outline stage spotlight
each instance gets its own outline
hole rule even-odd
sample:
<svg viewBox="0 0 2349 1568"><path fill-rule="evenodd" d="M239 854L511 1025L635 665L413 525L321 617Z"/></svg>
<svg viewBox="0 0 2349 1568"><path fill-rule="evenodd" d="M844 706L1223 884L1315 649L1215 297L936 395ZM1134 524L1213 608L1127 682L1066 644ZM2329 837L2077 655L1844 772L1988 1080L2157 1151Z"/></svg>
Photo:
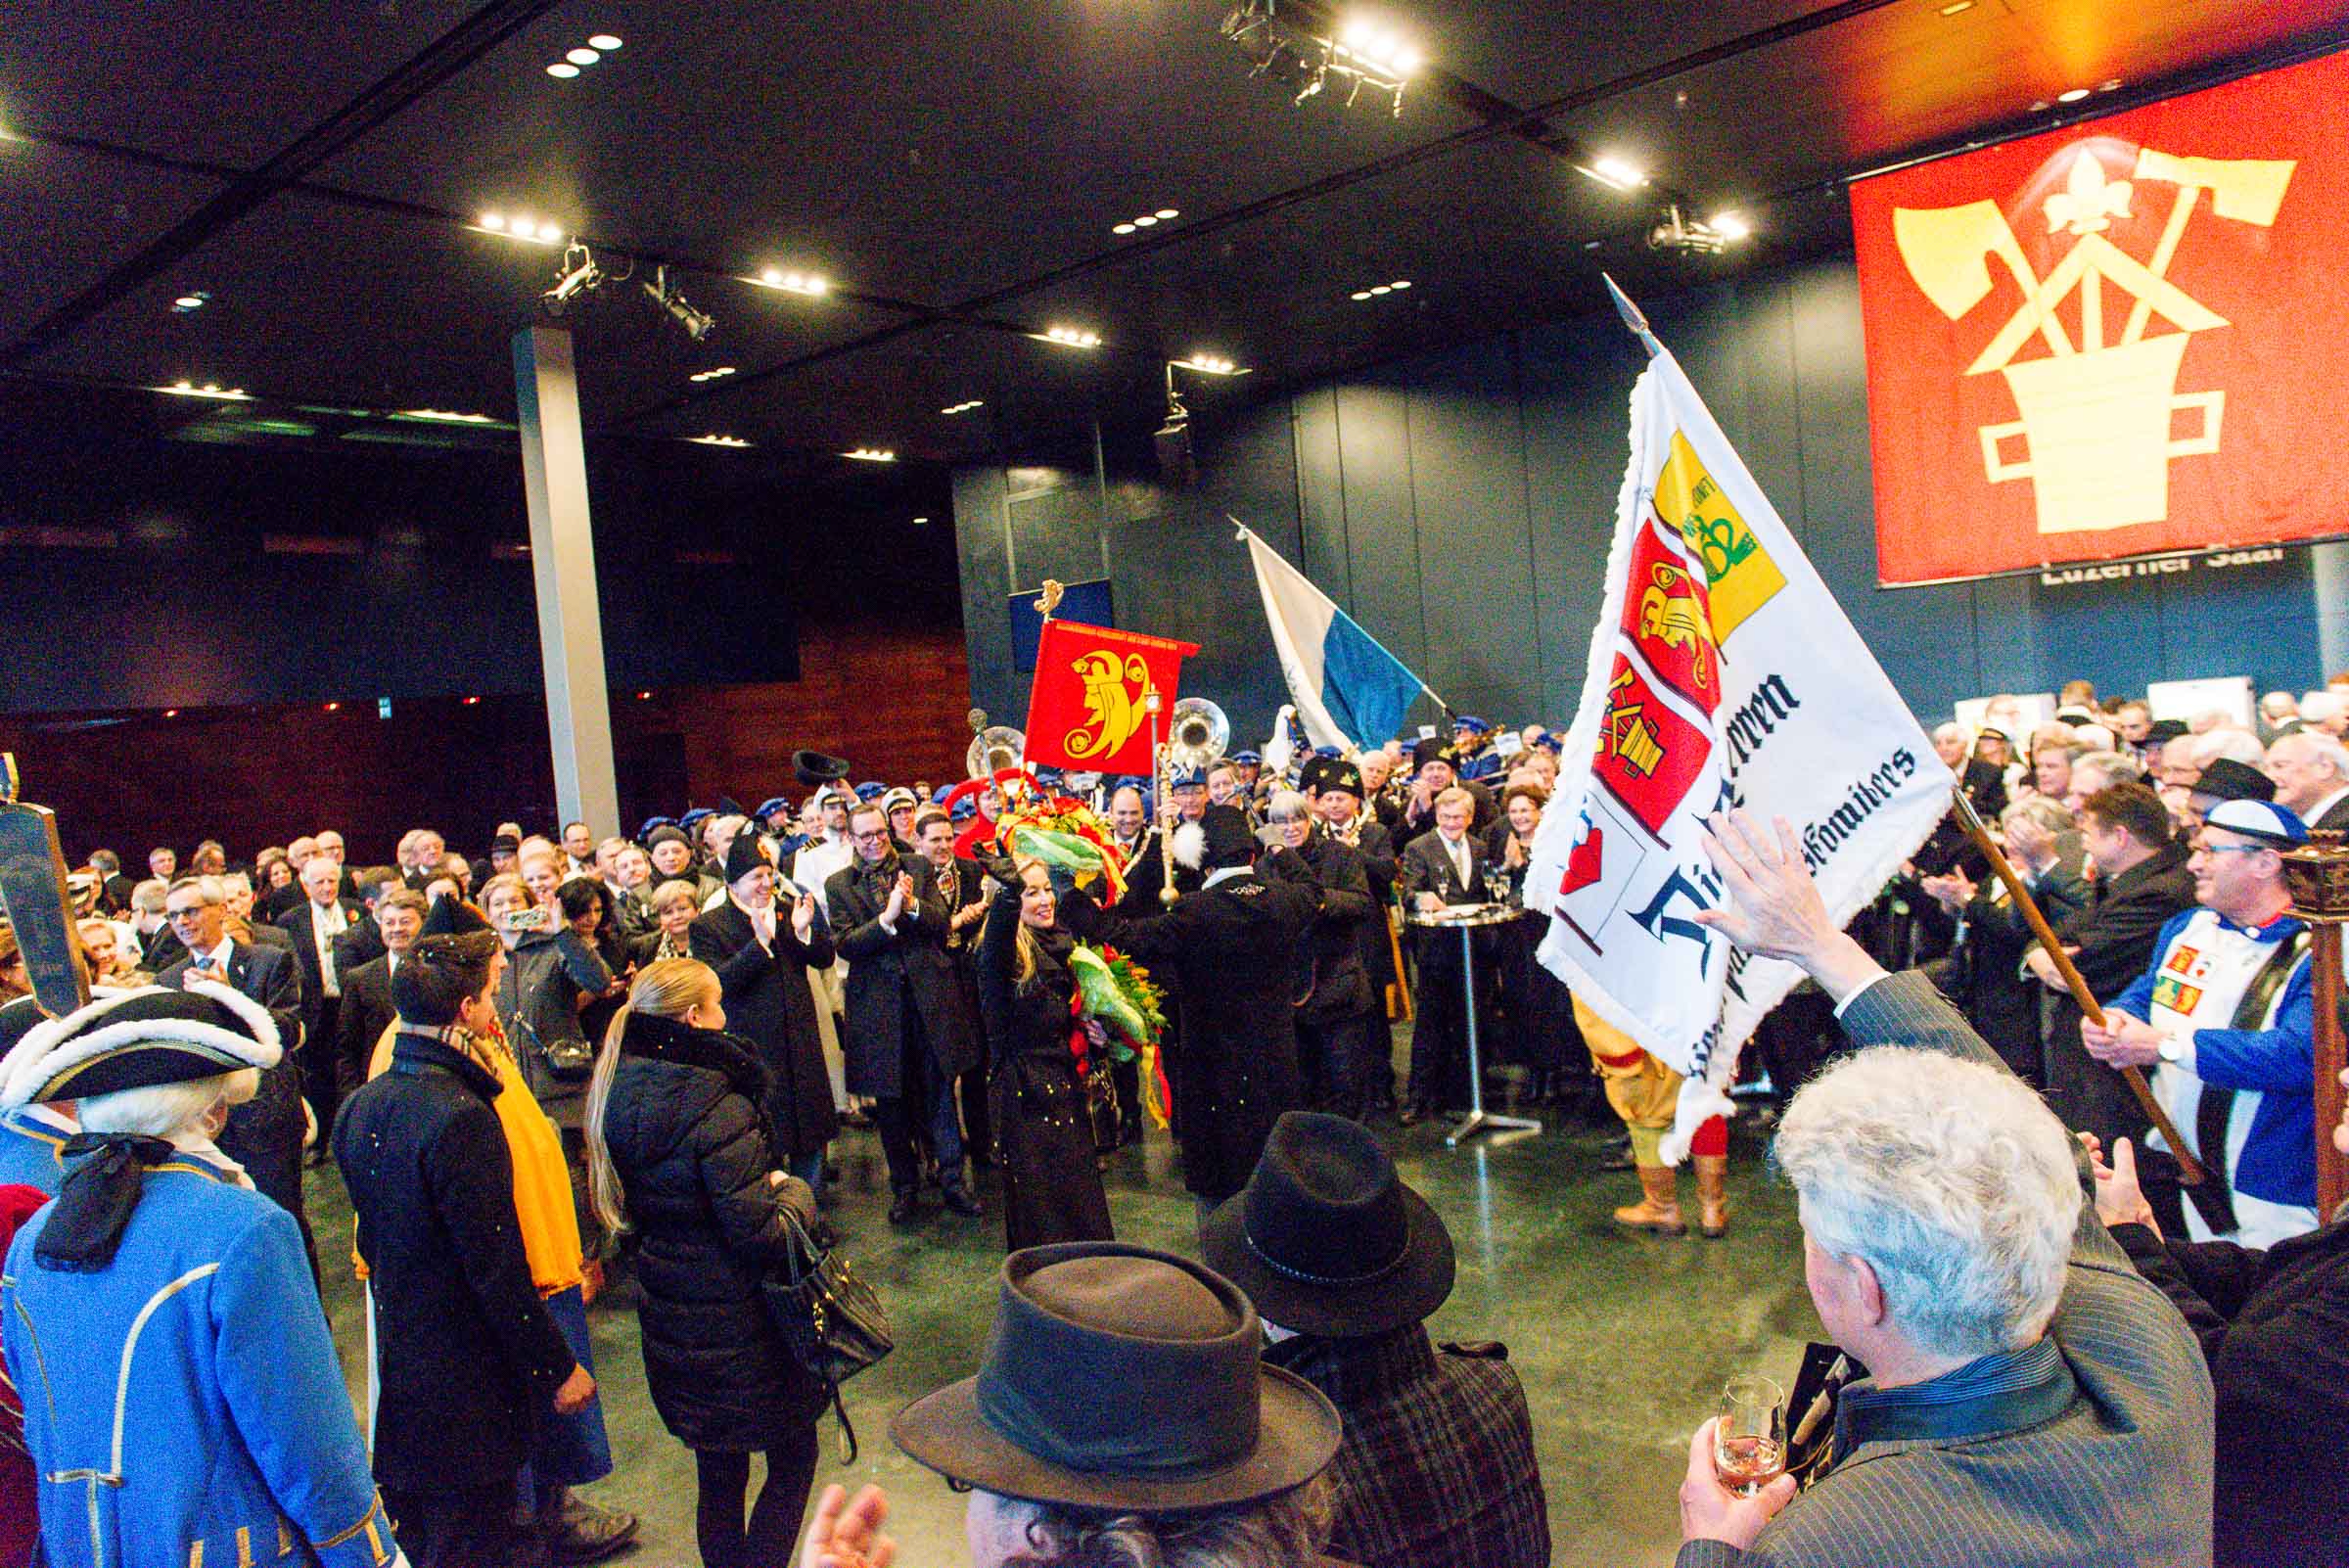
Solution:
<svg viewBox="0 0 2349 1568"><path fill-rule="evenodd" d="M549 314L559 317L575 298L599 286L604 280L603 272L584 244L575 243L567 249L558 269L557 282L541 295L542 304Z"/></svg>
<svg viewBox="0 0 2349 1568"><path fill-rule="evenodd" d="M716 323L713 317L691 304L679 291L670 287L668 280L666 265L656 266L654 279L642 285L646 292L686 333L691 340L698 343L707 339L715 331Z"/></svg>
<svg viewBox="0 0 2349 1568"><path fill-rule="evenodd" d="M1195 455L1188 421L1188 411L1181 399L1174 374L1174 364L1167 367L1167 410L1165 422L1152 438L1162 482L1171 487L1180 488L1188 485L1196 476Z"/></svg>
<svg viewBox="0 0 2349 1568"><path fill-rule="evenodd" d="M1718 254L1751 235L1750 224L1735 212L1721 213L1712 222L1687 219L1676 204L1668 204L1647 236L1650 249L1676 252L1686 254Z"/></svg>

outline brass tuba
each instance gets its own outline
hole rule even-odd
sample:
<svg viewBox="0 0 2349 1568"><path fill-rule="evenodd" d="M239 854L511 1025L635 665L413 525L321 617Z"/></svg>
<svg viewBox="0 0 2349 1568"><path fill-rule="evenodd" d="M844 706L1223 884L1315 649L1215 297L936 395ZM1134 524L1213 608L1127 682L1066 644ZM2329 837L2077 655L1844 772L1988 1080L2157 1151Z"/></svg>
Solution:
<svg viewBox="0 0 2349 1568"><path fill-rule="evenodd" d="M1207 699L1193 697L1180 699L1173 708L1168 737L1168 758L1171 767L1177 771L1210 767L1225 755L1230 733L1228 718L1219 705Z"/></svg>
<svg viewBox="0 0 2349 1568"><path fill-rule="evenodd" d="M1019 766L1023 761L1025 738L1023 731L1007 725L990 725L985 709L972 708L966 717L975 734L966 753L966 769L970 778L988 777L1006 768Z"/></svg>

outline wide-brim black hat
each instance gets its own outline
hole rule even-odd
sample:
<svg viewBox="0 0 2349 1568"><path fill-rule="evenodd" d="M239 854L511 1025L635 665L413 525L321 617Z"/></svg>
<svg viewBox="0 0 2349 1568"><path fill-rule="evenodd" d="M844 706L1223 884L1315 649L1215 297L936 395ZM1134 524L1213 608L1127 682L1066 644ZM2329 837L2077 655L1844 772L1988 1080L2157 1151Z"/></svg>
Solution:
<svg viewBox="0 0 2349 1568"><path fill-rule="evenodd" d="M1079 1242L1023 1250L1005 1260L989 1346L978 1374L912 1403L892 1419L891 1437L914 1460L953 1480L997 1495L1055 1506L1165 1515L1229 1507L1293 1492L1325 1469L1337 1452L1343 1427L1335 1406L1304 1379L1262 1362L1262 1320L1238 1286L1190 1260L1114 1242Z"/></svg>
<svg viewBox="0 0 2349 1568"><path fill-rule="evenodd" d="M1368 1337L1425 1319L1449 1298L1455 1278L1455 1254L1448 1229L1428 1202L1400 1180L1390 1157L1367 1129L1341 1117L1291 1111L1278 1119L1247 1185L1202 1221L1202 1254L1208 1264L1246 1291L1266 1320L1300 1333L1338 1338Z"/></svg>
<svg viewBox="0 0 2349 1568"><path fill-rule="evenodd" d="M842 759L808 749L796 750L793 757L794 775L801 784L811 787L839 781L847 777L852 768L850 762Z"/></svg>

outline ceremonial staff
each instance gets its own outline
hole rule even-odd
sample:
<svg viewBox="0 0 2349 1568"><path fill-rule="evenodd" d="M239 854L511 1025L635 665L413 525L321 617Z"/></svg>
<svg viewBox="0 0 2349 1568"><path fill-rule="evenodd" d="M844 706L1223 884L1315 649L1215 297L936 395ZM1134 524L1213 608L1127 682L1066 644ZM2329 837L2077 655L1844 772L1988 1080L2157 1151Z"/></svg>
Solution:
<svg viewBox="0 0 2349 1568"><path fill-rule="evenodd" d="M1954 806L1970 840L1985 855L2067 987L2085 1017L2102 1028L2105 1023L2104 1013L2007 858L1991 837L1961 786L1953 791ZM2198 1186L2207 1176L2203 1169L2188 1151L2182 1135L2153 1095L2142 1071L2133 1065L2119 1069L2128 1086L2179 1164L2182 1182Z"/></svg>
<svg viewBox="0 0 2349 1568"><path fill-rule="evenodd" d="M0 906L12 922L34 996L42 1009L54 1016L68 1014L90 1000L82 963L77 963L78 938L54 813L48 807L19 802L19 773L13 754L0 753Z"/></svg>
<svg viewBox="0 0 2349 1568"><path fill-rule="evenodd" d="M2340 1081L2349 1051L2344 1049L2342 925L2349 922L2349 833L2320 830L2311 832L2310 843L2282 853L2282 860L2293 915L2308 923L2311 935L2314 1016L2314 1088L2319 1218L2328 1220L2349 1197L2349 1160L2330 1142L2330 1130L2342 1121L2345 1090Z"/></svg>

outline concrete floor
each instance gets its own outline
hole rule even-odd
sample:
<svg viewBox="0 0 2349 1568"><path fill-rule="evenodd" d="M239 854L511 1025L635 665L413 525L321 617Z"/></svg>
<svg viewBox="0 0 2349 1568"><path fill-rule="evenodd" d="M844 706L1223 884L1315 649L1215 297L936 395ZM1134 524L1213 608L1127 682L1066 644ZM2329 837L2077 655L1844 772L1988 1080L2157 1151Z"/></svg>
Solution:
<svg viewBox="0 0 2349 1568"><path fill-rule="evenodd" d="M1531 1400L1557 1562L1667 1563L1678 1545L1676 1494L1691 1430L1709 1415L1724 1377L1750 1368L1790 1381L1804 1342L1822 1335L1804 1289L1792 1192L1761 1169L1762 1142L1749 1114L1735 1123L1730 1188L1734 1217L1727 1239L1640 1237L1616 1230L1608 1213L1635 1195L1632 1176L1597 1170L1607 1130L1554 1129L1507 1147L1446 1148L1440 1124L1384 1131L1404 1176L1446 1218L1459 1255L1456 1290L1429 1326L1438 1340L1502 1340ZM846 1175L835 1218L856 1266L876 1283L892 1314L898 1349L846 1390L863 1450L854 1467L841 1465L829 1417L817 1484L877 1482L888 1491L902 1563L947 1568L962 1563L962 1499L897 1452L886 1436L888 1417L906 1402L973 1371L984 1345L1002 1253L999 1217L967 1222L933 1208L902 1231L885 1223L887 1183L877 1137L850 1130L834 1148ZM645 1389L632 1298L622 1289L590 1310L598 1375L618 1471L587 1494L642 1516L640 1544L615 1562L683 1568L698 1562L692 1532L694 1470L690 1455L659 1425ZM1197 1240L1192 1203L1175 1174L1166 1134L1153 1132L1141 1149L1122 1151L1105 1178L1120 1238L1187 1254ZM332 1171L311 1174L308 1202L328 1266L327 1298L353 1401L363 1396L363 1322L355 1280L335 1261L349 1233L349 1208Z"/></svg>

